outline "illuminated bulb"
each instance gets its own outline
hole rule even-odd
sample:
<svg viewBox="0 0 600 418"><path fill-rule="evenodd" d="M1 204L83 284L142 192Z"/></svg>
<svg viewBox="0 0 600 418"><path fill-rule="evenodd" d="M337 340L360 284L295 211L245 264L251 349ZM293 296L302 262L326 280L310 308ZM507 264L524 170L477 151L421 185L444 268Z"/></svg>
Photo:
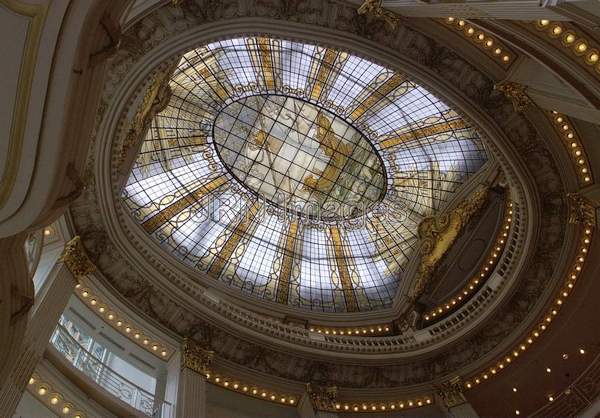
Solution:
<svg viewBox="0 0 600 418"><path fill-rule="evenodd" d="M167 351L164 351L164 349L161 353L161 354L164 358L167 354Z"/></svg>
<svg viewBox="0 0 600 418"><path fill-rule="evenodd" d="M588 60L593 63L594 63L598 61L600 57L597 52L596 54L595 52L589 55Z"/></svg>
<svg viewBox="0 0 600 418"><path fill-rule="evenodd" d="M261 395L262 397L266 397L266 392L262 392Z"/></svg>
<svg viewBox="0 0 600 418"><path fill-rule="evenodd" d="M552 402L553 402L554 399L553 396L550 395L548 398L549 401Z"/></svg>
<svg viewBox="0 0 600 418"><path fill-rule="evenodd" d="M546 26L551 22L547 19L543 19L539 21L540 26Z"/></svg>
<svg viewBox="0 0 600 418"><path fill-rule="evenodd" d="M32 376L29 380L29 383L30 385L35 383L35 380Z"/></svg>
<svg viewBox="0 0 600 418"><path fill-rule="evenodd" d="M52 230L50 228L46 228L45 230L44 228L44 235L47 236L51 235L52 234Z"/></svg>
<svg viewBox="0 0 600 418"><path fill-rule="evenodd" d="M519 410L515 410L515 415L520 415L520 411Z"/></svg>
<svg viewBox="0 0 600 418"><path fill-rule="evenodd" d="M50 403L53 405L56 405L58 403L59 399L55 396L50 399Z"/></svg>
<svg viewBox="0 0 600 418"><path fill-rule="evenodd" d="M64 406L62 409L62 413L64 414L68 414L70 412L70 408L68 406Z"/></svg>
<svg viewBox="0 0 600 418"><path fill-rule="evenodd" d="M96 299L92 299L90 302L91 305L96 305L97 303Z"/></svg>
<svg viewBox="0 0 600 418"><path fill-rule="evenodd" d="M583 42L577 45L577 51L582 53L586 51L588 47L586 43Z"/></svg>
<svg viewBox="0 0 600 418"><path fill-rule="evenodd" d="M225 387L228 387L229 386L229 382L227 381L225 381L224 384Z"/></svg>
<svg viewBox="0 0 600 418"><path fill-rule="evenodd" d="M39 387L38 394L42 396L46 394L47 393L47 389L43 387L41 387L40 389Z"/></svg>
<svg viewBox="0 0 600 418"><path fill-rule="evenodd" d="M130 327L126 327L125 330L126 333L130 333L131 332L131 328Z"/></svg>
<svg viewBox="0 0 600 418"><path fill-rule="evenodd" d="M238 389L239 385L239 384L236 383L233 385L234 389Z"/></svg>
<svg viewBox="0 0 600 418"><path fill-rule="evenodd" d="M158 350L158 346L157 345L153 345L152 348L153 351L157 351Z"/></svg>
<svg viewBox="0 0 600 418"><path fill-rule="evenodd" d="M119 327L121 327L123 323L121 322L123 321L117 321L116 325Z"/></svg>
<svg viewBox="0 0 600 418"><path fill-rule="evenodd" d="M140 334L138 333L137 332L134 336L135 339L139 339L140 338Z"/></svg>
<svg viewBox="0 0 600 418"><path fill-rule="evenodd" d="M294 399L290 399L289 402L290 404L294 404L295 402L295 400Z"/></svg>
<svg viewBox="0 0 600 418"><path fill-rule="evenodd" d="M493 46L493 40L489 39L486 42L486 46L489 47Z"/></svg>
<svg viewBox="0 0 600 418"><path fill-rule="evenodd" d="M507 55L504 55L502 58L504 62L508 62L510 59L511 58Z"/></svg>
<svg viewBox="0 0 600 418"><path fill-rule="evenodd" d="M485 37L483 33L479 33L481 34L478 34L477 38L482 41L483 41Z"/></svg>
<svg viewBox="0 0 600 418"><path fill-rule="evenodd" d="M284 403L286 402L286 399L282 397L280 400L283 404Z"/></svg>
<svg viewBox="0 0 600 418"><path fill-rule="evenodd" d="M497 48L494 50L494 54L499 55L502 53L502 49L501 48Z"/></svg>
<svg viewBox="0 0 600 418"><path fill-rule="evenodd" d="M565 38L565 42L568 43L572 43L574 42L576 38L575 37L573 34L568 34Z"/></svg>
<svg viewBox="0 0 600 418"><path fill-rule="evenodd" d="M258 392L256 389L253 389L252 392L255 396Z"/></svg>
<svg viewBox="0 0 600 418"><path fill-rule="evenodd" d="M547 373L551 373L551 368L549 367L547 367L546 370Z"/></svg>
<svg viewBox="0 0 600 418"><path fill-rule="evenodd" d="M99 310L100 313L104 313L105 312L105 308L104 307L100 307Z"/></svg>
<svg viewBox="0 0 600 418"><path fill-rule="evenodd" d="M114 319L114 315L113 314L109 314L108 317L109 321L110 320Z"/></svg>
<svg viewBox="0 0 600 418"><path fill-rule="evenodd" d="M513 387L512 390L513 392L517 392L517 388L515 387Z"/></svg>
<svg viewBox="0 0 600 418"><path fill-rule="evenodd" d="M85 298L89 296L89 295L88 291L83 291L82 294L83 297Z"/></svg>
<svg viewBox="0 0 600 418"><path fill-rule="evenodd" d="M215 380L215 382L219 383L220 381L220 377L216 377Z"/></svg>
<svg viewBox="0 0 600 418"><path fill-rule="evenodd" d="M248 387L246 386L245 386L241 389L245 392L249 391L248 390Z"/></svg>
<svg viewBox="0 0 600 418"><path fill-rule="evenodd" d="M552 33L555 35L559 35L561 34L563 30L561 26L557 25L552 29Z"/></svg>
<svg viewBox="0 0 600 418"><path fill-rule="evenodd" d="M584 354L587 352L582 348L580 348L579 351L579 353L583 355Z"/></svg>
<svg viewBox="0 0 600 418"><path fill-rule="evenodd" d="M149 340L148 339L144 339L143 342L144 345L148 345L149 344Z"/></svg>

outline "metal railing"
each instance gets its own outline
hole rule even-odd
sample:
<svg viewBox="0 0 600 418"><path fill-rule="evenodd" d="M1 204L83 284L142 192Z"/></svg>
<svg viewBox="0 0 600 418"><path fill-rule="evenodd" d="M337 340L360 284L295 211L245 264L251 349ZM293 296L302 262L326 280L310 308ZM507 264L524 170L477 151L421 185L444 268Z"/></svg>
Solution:
<svg viewBox="0 0 600 418"><path fill-rule="evenodd" d="M155 401L155 395L141 388L116 372L79 344L62 325L58 324L50 340L55 349L60 353L75 367L112 395L148 416L154 418L171 418L173 414L173 406L167 401Z"/></svg>

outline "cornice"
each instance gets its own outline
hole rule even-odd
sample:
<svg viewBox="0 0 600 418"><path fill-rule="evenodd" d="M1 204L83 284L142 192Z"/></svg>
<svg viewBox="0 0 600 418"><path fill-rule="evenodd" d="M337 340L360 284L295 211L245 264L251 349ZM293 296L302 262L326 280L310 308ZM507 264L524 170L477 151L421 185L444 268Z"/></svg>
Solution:
<svg viewBox="0 0 600 418"><path fill-rule="evenodd" d="M515 114L511 104L498 93L491 92L492 81L451 52L440 47L433 55L427 46L433 41L404 27L402 36L393 37L386 33L369 32L341 9L341 21L321 21L317 12L293 18L309 19L314 24L280 21L291 17L262 3L260 8L242 10L255 16L227 21L227 25L220 24L218 19L198 26L185 12L183 18L171 14L170 28L162 30L160 38L153 37L151 28L159 22L149 15L142 45L125 45L114 61L89 162L89 170L97 181L71 209L76 224L102 272L103 280L110 281L118 274L128 274L128 282L113 283L128 301L167 328L172 327L178 334L194 337L210 336L215 355L250 369L299 381L310 381L319 375L349 388L427 385L427 381L446 381L448 375L471 373L524 333L531 320L538 315L550 296L543 289L552 287L558 277L549 278L543 271L548 265L561 265L566 260L558 254L568 252L569 241L565 235L564 187L550 153L533 126L521 115ZM290 343L250 330L242 323L223 319L218 310L227 307L225 301L218 303L199 285L183 284L181 292L175 294L167 282L171 280L184 280L171 270L156 271L155 261L160 254L149 241L132 234L132 224L114 204L111 180L116 173L109 168L113 158L112 147L116 132L123 129L124 120L121 116L134 94L140 94L143 87L135 81L147 78L153 69L152 62L161 62L205 38L215 39L229 34L259 31L284 34L289 37L318 38L328 45L343 45L395 67L400 67L462 110L488 139L488 147L504 171L511 188L511 198L522 210L522 230L517 257L505 272L506 282L499 294L468 326L457 326L459 332L452 336L447 329L434 336L435 345L426 357L423 350L406 357L353 354L354 348L344 350L342 355L316 349L309 350L298 346L307 331L297 327ZM242 316L277 325L277 321L237 307ZM225 13L229 20L242 9L230 7L235 2L229 2L216 12ZM362 365L367 361L381 365L393 363L394 366L377 367ZM165 269L173 262L158 258ZM140 273L152 281L152 286L142 281ZM341 33L342 28L351 29L352 33ZM187 311L178 310L179 305L189 307ZM350 365L337 368L343 361ZM522 155L528 155L529 161L523 161ZM145 286L143 293L135 286ZM328 359L326 364L317 359ZM451 65L460 65L460 71Z"/></svg>

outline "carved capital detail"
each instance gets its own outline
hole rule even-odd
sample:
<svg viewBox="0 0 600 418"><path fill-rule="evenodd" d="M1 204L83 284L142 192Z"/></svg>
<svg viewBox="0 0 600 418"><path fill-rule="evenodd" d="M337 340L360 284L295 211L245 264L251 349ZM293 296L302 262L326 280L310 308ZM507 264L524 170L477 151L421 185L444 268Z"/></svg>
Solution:
<svg viewBox="0 0 600 418"><path fill-rule="evenodd" d="M387 27L391 30L396 29L396 24L400 21L400 17L389 11L384 9L382 5L383 0L364 0L363 4L358 8L357 13L360 15L366 15L371 16L377 19L382 19Z"/></svg>
<svg viewBox="0 0 600 418"><path fill-rule="evenodd" d="M437 391L438 395L448 409L458 406L467 402L467 401L464 395L462 382L460 377L456 376L449 381L439 386Z"/></svg>
<svg viewBox="0 0 600 418"><path fill-rule="evenodd" d="M415 300L424 292L427 285L430 281L437 266L447 252L451 247L473 215L481 209L486 201L490 189L486 185L481 185L467 197L468 198L450 212L435 216L431 216L422 220L418 228L418 234L421 241L421 249L420 247L421 258L414 286L410 295L411 299Z"/></svg>
<svg viewBox="0 0 600 418"><path fill-rule="evenodd" d="M526 92L527 87L515 82L504 81L494 85L494 89L503 93L507 98L511 100L514 108L518 112L522 112L526 110L533 102Z"/></svg>
<svg viewBox="0 0 600 418"><path fill-rule="evenodd" d="M92 273L96 270L96 266L89 258L81 242L80 236L76 236L66 243L60 259L69 269L74 276L78 279L86 276Z"/></svg>
<svg viewBox="0 0 600 418"><path fill-rule="evenodd" d="M336 386L324 386L318 385L314 383L307 383L307 392L310 398L311 403L314 409L321 411L335 411L335 406L337 398L338 391Z"/></svg>
<svg viewBox="0 0 600 418"><path fill-rule="evenodd" d="M568 193L567 196L569 208L569 223L576 224L582 224L591 227L596 227L596 210L591 200L577 193Z"/></svg>
<svg viewBox="0 0 600 418"><path fill-rule="evenodd" d="M205 375L209 373L209 368L213 360L214 352L206 349L201 345L189 338L184 338L181 348L181 369L187 368L200 374Z"/></svg>

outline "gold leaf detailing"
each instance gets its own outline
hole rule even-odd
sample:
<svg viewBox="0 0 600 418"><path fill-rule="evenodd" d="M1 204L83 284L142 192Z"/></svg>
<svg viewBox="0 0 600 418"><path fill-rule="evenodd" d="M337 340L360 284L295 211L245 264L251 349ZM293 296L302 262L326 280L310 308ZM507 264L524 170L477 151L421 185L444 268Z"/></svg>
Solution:
<svg viewBox="0 0 600 418"><path fill-rule="evenodd" d="M93 262L89 259L81 242L80 236L76 236L68 242L66 244L60 259L69 269L76 278L82 278L92 273L97 269Z"/></svg>
<svg viewBox="0 0 600 418"><path fill-rule="evenodd" d="M181 352L181 369L187 368L200 374L207 375L214 356L214 352L206 349L201 345L189 338L184 338L182 343Z"/></svg>
<svg viewBox="0 0 600 418"><path fill-rule="evenodd" d="M494 89L503 93L506 97L512 101L515 111L520 112L524 111L533 103L531 99L526 92L527 87L515 82L501 82L494 85Z"/></svg>

